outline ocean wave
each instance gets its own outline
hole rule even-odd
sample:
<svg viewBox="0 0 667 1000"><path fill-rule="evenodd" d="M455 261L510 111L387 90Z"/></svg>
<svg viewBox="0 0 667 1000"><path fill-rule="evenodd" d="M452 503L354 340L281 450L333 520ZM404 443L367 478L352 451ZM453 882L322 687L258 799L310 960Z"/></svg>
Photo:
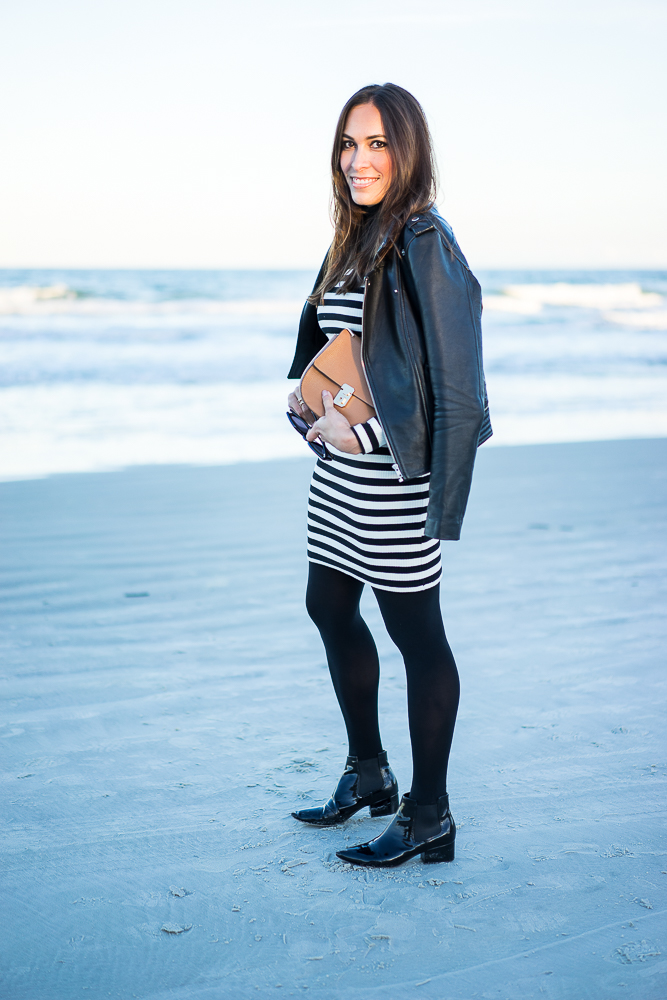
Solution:
<svg viewBox="0 0 667 1000"><path fill-rule="evenodd" d="M652 330L667 331L667 309L644 311L623 310L603 312L603 318L608 322L629 327L647 330Z"/></svg>
<svg viewBox="0 0 667 1000"><path fill-rule="evenodd" d="M32 311L36 308L49 309L54 307L58 309L63 302L71 302L77 298L77 293L65 284L55 284L48 286L32 286L24 285L7 288L0 288L0 315L21 314Z"/></svg>
<svg viewBox="0 0 667 1000"><path fill-rule="evenodd" d="M48 286L20 286L0 289L0 316L53 316L66 315L95 317L200 315L198 316L249 316L298 315L303 307L303 301L251 299L227 300L195 298L185 298L157 301L150 301L97 297L83 294L63 284Z"/></svg>
<svg viewBox="0 0 667 1000"><path fill-rule="evenodd" d="M522 315L535 315L541 313L542 309L542 304L538 301L524 300L507 295L492 295L483 296L483 302L484 310Z"/></svg>
<svg viewBox="0 0 667 1000"><path fill-rule="evenodd" d="M584 284L558 282L547 284L515 284L506 286L503 290L504 295L509 301L506 308L511 309L509 302L514 301L536 307L537 312L543 305L576 307L588 309L608 310L623 309L651 309L664 305L664 299L660 294L653 292L644 292L638 282L598 284Z"/></svg>
<svg viewBox="0 0 667 1000"><path fill-rule="evenodd" d="M182 297L159 300L127 297L117 298L83 292L65 283L47 285L24 285L0 288L0 316L58 316L103 317L236 316L243 317L284 316L298 314L303 306L302 300L282 299L232 299L208 297ZM649 311L664 308L666 298L655 292L645 292L638 282L587 284L564 282L511 284L502 287L502 294L484 295L484 306L487 311L528 316L540 314L545 306L570 307L606 311L612 315L611 322L622 322L622 317L616 315L617 310ZM659 317L642 324L630 317L625 325L660 328L663 320Z"/></svg>

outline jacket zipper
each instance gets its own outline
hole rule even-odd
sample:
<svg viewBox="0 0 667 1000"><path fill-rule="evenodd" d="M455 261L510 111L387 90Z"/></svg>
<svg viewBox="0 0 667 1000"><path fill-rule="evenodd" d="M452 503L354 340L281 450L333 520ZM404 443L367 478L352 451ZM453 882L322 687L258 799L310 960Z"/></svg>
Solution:
<svg viewBox="0 0 667 1000"><path fill-rule="evenodd" d="M364 283L364 297L362 305L362 323L361 321L362 330L361 359L369 388L374 409L379 416L380 412L375 401L370 379L368 377L368 371L364 359L364 323L366 303L366 296L369 283L369 278L365 276ZM403 482L405 477L398 463L394 462L392 467L397 476L399 483ZM389 445L392 457L395 457L387 429L383 422L382 426Z"/></svg>

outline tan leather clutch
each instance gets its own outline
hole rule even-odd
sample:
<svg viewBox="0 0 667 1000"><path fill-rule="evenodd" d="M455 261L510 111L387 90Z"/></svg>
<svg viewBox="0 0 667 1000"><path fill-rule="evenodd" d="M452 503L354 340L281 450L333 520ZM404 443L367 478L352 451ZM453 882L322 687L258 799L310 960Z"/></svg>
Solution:
<svg viewBox="0 0 667 1000"><path fill-rule="evenodd" d="M375 413L361 358L361 338L345 328L319 352L305 370L300 381L299 396L317 418L325 415L321 392L326 389L332 392L334 405L348 420L351 425L368 421Z"/></svg>

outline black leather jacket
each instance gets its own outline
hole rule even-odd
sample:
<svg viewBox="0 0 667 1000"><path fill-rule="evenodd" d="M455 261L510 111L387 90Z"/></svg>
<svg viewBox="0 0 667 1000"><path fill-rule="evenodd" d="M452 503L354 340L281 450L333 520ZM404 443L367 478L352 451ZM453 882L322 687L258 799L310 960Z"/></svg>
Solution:
<svg viewBox="0 0 667 1000"><path fill-rule="evenodd" d="M378 416L384 430L400 479L410 479L430 472L430 490L425 535L434 538L458 540L470 489L477 447L491 436L482 360L480 284L472 274L448 224L434 209L411 217L398 242L366 277L362 327L362 358ZM318 324L316 307L306 302L301 318L295 355L288 378L297 378L327 341Z"/></svg>

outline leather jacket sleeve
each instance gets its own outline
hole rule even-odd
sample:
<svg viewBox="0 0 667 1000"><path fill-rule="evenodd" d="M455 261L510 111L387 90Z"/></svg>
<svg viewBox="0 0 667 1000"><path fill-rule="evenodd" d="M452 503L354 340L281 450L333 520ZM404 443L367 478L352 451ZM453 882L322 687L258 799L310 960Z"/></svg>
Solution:
<svg viewBox="0 0 667 1000"><path fill-rule="evenodd" d="M421 231L407 231L407 244L401 256L408 293L421 324L426 365L432 403L430 495L425 532L428 537L458 541L471 483L474 463L485 413L485 391L481 345L481 290L446 224L435 229L432 214L429 227Z"/></svg>
<svg viewBox="0 0 667 1000"><path fill-rule="evenodd" d="M326 345L327 339L319 326L317 318L317 307L306 300L302 312L299 325L297 341L294 357L287 378L300 378L306 367L317 353ZM313 287L316 288L322 277L326 264L327 257L325 257Z"/></svg>

